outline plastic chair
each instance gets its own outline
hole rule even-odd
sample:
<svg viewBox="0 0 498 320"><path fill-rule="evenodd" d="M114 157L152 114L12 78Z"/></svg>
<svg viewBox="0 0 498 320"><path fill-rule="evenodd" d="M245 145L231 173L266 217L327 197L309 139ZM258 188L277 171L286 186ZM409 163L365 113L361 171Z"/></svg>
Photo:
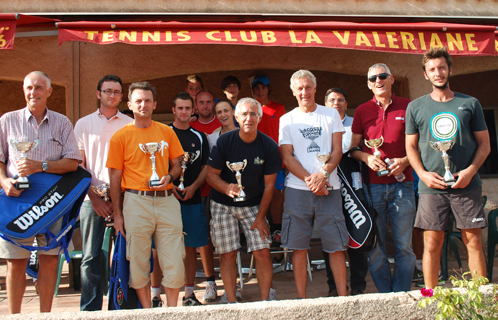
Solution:
<svg viewBox="0 0 498 320"><path fill-rule="evenodd" d="M285 248L281 249L271 250L276 248L271 248L270 254L284 253L284 257L283 261L281 265L273 268L273 273L276 273L282 271L285 276L285 274L287 269L288 261L288 253L294 252L293 251L293 250ZM307 254L307 270L310 281L312 281L312 272L309 258L309 254ZM252 276L254 263L254 255L251 254L251 259L249 271L249 278L253 277Z"/></svg>
<svg viewBox="0 0 498 320"><path fill-rule="evenodd" d="M495 248L498 243L498 228L496 223L496 219L498 216L498 209L494 209L489 213L488 218L489 225L488 232L488 249L487 272L487 277L490 282L492 282L493 271Z"/></svg>
<svg viewBox="0 0 498 320"><path fill-rule="evenodd" d="M72 263L74 289L79 291L80 287L80 268L82 256L82 250L74 250L69 253L70 263ZM57 297L58 293L61 275L63 264L65 260L65 254L63 253L59 256L58 273L57 280L54 295L54 297Z"/></svg>

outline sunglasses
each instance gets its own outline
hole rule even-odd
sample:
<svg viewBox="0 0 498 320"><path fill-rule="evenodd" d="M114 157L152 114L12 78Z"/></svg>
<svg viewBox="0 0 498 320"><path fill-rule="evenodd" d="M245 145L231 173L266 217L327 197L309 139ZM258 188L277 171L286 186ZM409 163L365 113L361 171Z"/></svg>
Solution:
<svg viewBox="0 0 498 320"><path fill-rule="evenodd" d="M388 76L391 76L387 73L382 73L377 75L373 75L369 77L368 76L368 80L371 82L375 82L377 80L377 76L380 80L384 80L387 79Z"/></svg>

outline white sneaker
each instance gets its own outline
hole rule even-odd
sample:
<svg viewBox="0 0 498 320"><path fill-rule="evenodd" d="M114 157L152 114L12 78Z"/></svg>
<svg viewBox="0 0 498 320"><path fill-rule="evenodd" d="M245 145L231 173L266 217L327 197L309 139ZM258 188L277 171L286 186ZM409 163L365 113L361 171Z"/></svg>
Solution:
<svg viewBox="0 0 498 320"><path fill-rule="evenodd" d="M203 301L206 302L213 302L216 300L217 296L217 287L215 282L213 282L209 281L206 286L206 291L203 297Z"/></svg>
<svg viewBox="0 0 498 320"><path fill-rule="evenodd" d="M228 303L228 299L225 291L221 297L220 302L221 303ZM242 299L242 295L241 291L237 290L236 291L236 298L239 303Z"/></svg>
<svg viewBox="0 0 498 320"><path fill-rule="evenodd" d="M270 288L269 297L269 301L271 301L278 300L276 299L277 297L276 289L272 288Z"/></svg>

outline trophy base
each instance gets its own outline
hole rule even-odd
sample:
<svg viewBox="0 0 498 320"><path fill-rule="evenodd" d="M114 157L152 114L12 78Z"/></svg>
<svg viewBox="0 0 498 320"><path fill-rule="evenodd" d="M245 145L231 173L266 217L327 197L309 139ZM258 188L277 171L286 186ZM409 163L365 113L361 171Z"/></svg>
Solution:
<svg viewBox="0 0 498 320"><path fill-rule="evenodd" d="M455 180L450 180L452 181L445 181L445 182L449 187L453 186L456 182Z"/></svg>
<svg viewBox="0 0 498 320"><path fill-rule="evenodd" d="M333 189L333 187L331 186L326 186L327 191L332 191Z"/></svg>
<svg viewBox="0 0 498 320"><path fill-rule="evenodd" d="M234 202L238 202L245 201L246 199L246 197L244 196L238 196L240 197L235 197L234 200Z"/></svg>
<svg viewBox="0 0 498 320"><path fill-rule="evenodd" d="M29 182L19 182L19 181L15 183L15 188L18 190L30 189L31 183Z"/></svg>
<svg viewBox="0 0 498 320"><path fill-rule="evenodd" d="M380 171L379 171L376 173L377 177L386 176L390 173L390 170L386 170L388 169Z"/></svg>
<svg viewBox="0 0 498 320"><path fill-rule="evenodd" d="M161 185L160 182L160 180L151 180L153 181L149 181L149 188Z"/></svg>

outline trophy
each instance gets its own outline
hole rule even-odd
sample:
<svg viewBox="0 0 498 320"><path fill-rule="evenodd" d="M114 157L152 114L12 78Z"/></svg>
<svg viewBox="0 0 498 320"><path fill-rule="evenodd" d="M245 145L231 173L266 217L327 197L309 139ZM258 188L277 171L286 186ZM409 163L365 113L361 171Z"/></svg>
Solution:
<svg viewBox="0 0 498 320"><path fill-rule="evenodd" d="M108 195L109 193L110 187L108 183L105 183L97 186L93 186L92 184L92 190L98 195L104 199L104 201L108 201L109 199Z"/></svg>
<svg viewBox="0 0 498 320"><path fill-rule="evenodd" d="M381 159L381 152L377 149L382 145L384 141L383 136L379 137L381 138L368 140L365 139L365 145L370 148L375 150L374 151L373 155L380 159ZM387 169L376 172L378 177L387 175L391 172Z"/></svg>
<svg viewBox="0 0 498 320"><path fill-rule="evenodd" d="M330 159L331 156L330 153L325 154L321 154L317 152L316 155L321 165L323 172L324 170L323 168ZM326 188L328 191L332 191L333 189L333 187L331 186L326 186Z"/></svg>
<svg viewBox="0 0 498 320"><path fill-rule="evenodd" d="M156 142L146 143L145 145L141 144L139 144L139 148L145 153L150 153L151 155L150 159L152 164L152 173L151 177L149 181L149 188L160 185L160 179L156 171L156 161L155 153L161 151L161 155L163 155L164 146L165 147L169 146L166 142L162 141L160 143Z"/></svg>
<svg viewBox="0 0 498 320"><path fill-rule="evenodd" d="M38 140L34 140L34 142L14 142L12 138L10 141L11 146L19 152L20 152L20 160L25 160L27 159L27 155L26 153L32 149L36 148L38 144ZM21 189L29 189L30 187L30 183L28 180L28 178L20 175L19 176L15 185L16 189L20 190Z"/></svg>
<svg viewBox="0 0 498 320"><path fill-rule="evenodd" d="M449 162L449 156L446 151L450 150L454 144L454 141L450 140L443 140L445 141L441 141L435 142L429 141L430 144L433 149L437 151L441 151L445 167L444 180L449 186L451 186L455 184L455 180L453 175L450 171Z"/></svg>
<svg viewBox="0 0 498 320"><path fill-rule="evenodd" d="M184 183L184 174L187 167L188 162L189 164L193 163L199 158L200 154L200 150L197 150L196 153L190 152L185 152L183 158L182 156L181 164L182 172L181 172L179 188L180 190L184 190L185 188L183 181Z"/></svg>
<svg viewBox="0 0 498 320"><path fill-rule="evenodd" d="M241 162L237 162L231 163L227 161L226 163L228 167L232 172L236 172L235 176L240 190L239 196L234 198L234 202L245 201L246 197L245 193L242 188L243 188L241 181L241 173L239 172L243 171L247 164L247 159L245 159Z"/></svg>

